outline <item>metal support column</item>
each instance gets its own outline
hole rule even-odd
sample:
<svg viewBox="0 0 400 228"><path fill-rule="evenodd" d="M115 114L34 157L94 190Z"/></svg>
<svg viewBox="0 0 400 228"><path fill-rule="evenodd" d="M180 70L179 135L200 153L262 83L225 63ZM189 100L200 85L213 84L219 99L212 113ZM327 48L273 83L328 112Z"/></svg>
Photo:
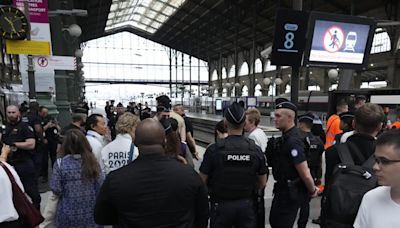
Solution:
<svg viewBox="0 0 400 228"><path fill-rule="evenodd" d="M291 102L297 106L298 105L299 89L299 74L300 66L292 66L291 83L291 93L290 91L291 97ZM293 9L296 10L301 11L303 2L302 0L293 0Z"/></svg>
<svg viewBox="0 0 400 228"><path fill-rule="evenodd" d="M182 59L181 58L182 66L182 84L180 88L181 90L181 103L183 106L183 101L185 89L184 78L184 54L183 52L181 53Z"/></svg>
<svg viewBox="0 0 400 228"><path fill-rule="evenodd" d="M257 35L256 31L257 19L258 19L257 14L257 1L253 1L253 13L254 17L253 28L253 35L252 48L253 52L252 59L252 69L253 69L250 86L251 86L250 91L250 96L255 96L256 79L255 70L256 49L256 41Z"/></svg>
<svg viewBox="0 0 400 228"><path fill-rule="evenodd" d="M200 97L200 89L201 91L200 84L200 59L198 59L198 97Z"/></svg>
<svg viewBox="0 0 400 228"><path fill-rule="evenodd" d="M192 95L192 82L191 67L191 60L192 56L190 54L189 59L189 97L193 96Z"/></svg>
<svg viewBox="0 0 400 228"><path fill-rule="evenodd" d="M29 99L32 100L36 100L36 93L35 78L35 74L33 62L33 57L32 55L28 55L28 74L29 94ZM25 0L24 3L24 15L25 13L29 26L30 24L30 18L28 0ZM31 35L30 31L27 31L27 40L31 40Z"/></svg>
<svg viewBox="0 0 400 228"><path fill-rule="evenodd" d="M169 84L170 95L171 97L173 93L172 92L172 50L173 49L169 48L169 77L170 75Z"/></svg>
<svg viewBox="0 0 400 228"><path fill-rule="evenodd" d="M219 55L218 68L217 73L218 71L218 81L217 79L218 85L218 96L222 96L223 89L222 76L222 52L220 52Z"/></svg>
<svg viewBox="0 0 400 228"><path fill-rule="evenodd" d="M235 73L235 92L235 96L241 96L241 92L240 87L236 87L236 83L239 83L240 85L240 82L238 74L238 36L238 26L239 28L238 21L239 19L237 15L238 15L238 8L239 7L235 6L235 15L236 13L235 22L235 35L234 46L235 44L234 51Z"/></svg>
<svg viewBox="0 0 400 228"><path fill-rule="evenodd" d="M178 54L176 49L175 51L175 73L176 73L175 77L176 75L175 80L175 98L177 98L178 88L178 68L177 70L178 66Z"/></svg>

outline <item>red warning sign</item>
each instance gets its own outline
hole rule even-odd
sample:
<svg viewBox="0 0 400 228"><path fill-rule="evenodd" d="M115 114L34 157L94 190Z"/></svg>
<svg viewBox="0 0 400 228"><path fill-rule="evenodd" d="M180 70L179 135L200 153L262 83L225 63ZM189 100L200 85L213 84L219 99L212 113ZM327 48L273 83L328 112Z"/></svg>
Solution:
<svg viewBox="0 0 400 228"><path fill-rule="evenodd" d="M342 29L340 27L336 26L332 26L325 31L323 38L323 45L326 51L331 52L331 53L339 51L342 47L344 43L344 33Z"/></svg>
<svg viewBox="0 0 400 228"><path fill-rule="evenodd" d="M48 59L45 57L39 57L37 61L38 65L38 66L43 67L47 67L48 63Z"/></svg>

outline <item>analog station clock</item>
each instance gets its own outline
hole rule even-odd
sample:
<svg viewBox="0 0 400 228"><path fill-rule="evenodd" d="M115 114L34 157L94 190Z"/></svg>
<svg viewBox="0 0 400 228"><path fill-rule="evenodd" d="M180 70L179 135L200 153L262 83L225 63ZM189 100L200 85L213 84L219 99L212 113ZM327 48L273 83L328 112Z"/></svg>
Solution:
<svg viewBox="0 0 400 228"><path fill-rule="evenodd" d="M5 6L7 7L0 7L0 34L4 39L17 40L21 40L26 38L27 33L29 30L29 25L26 17L23 12L16 8L9 6Z"/></svg>

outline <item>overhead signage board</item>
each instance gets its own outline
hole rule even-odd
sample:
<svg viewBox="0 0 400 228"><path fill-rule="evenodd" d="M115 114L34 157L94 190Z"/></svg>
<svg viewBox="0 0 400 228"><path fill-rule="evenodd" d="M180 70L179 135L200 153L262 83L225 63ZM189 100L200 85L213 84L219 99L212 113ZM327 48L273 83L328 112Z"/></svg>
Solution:
<svg viewBox="0 0 400 228"><path fill-rule="evenodd" d="M33 61L34 61L36 70L50 71L59 70L68 70L72 71L76 70L76 59L75 57L65 56L35 56Z"/></svg>
<svg viewBox="0 0 400 228"><path fill-rule="evenodd" d="M303 52L305 47L306 39L305 39L307 30L308 18L308 14L307 12L291 10L287 9L278 9L276 17L275 29L272 49L271 58L271 64L275 65L284 66L300 66L301 64Z"/></svg>
<svg viewBox="0 0 400 228"><path fill-rule="evenodd" d="M49 23L48 12L48 0L28 0L29 15L30 21L30 22L39 23ZM14 5L21 10L24 11L24 2L28 1L27 0L13 0Z"/></svg>
<svg viewBox="0 0 400 228"><path fill-rule="evenodd" d="M365 67L367 63L367 58L369 55L376 23L370 18L313 12L310 17L309 39L305 53L305 64L312 66L324 66L334 68L353 68L355 69Z"/></svg>
<svg viewBox="0 0 400 228"><path fill-rule="evenodd" d="M50 70L42 67L38 67L39 65L43 65L44 66L49 67L49 65L50 61L46 60L44 60L43 56L35 56L33 59L35 74L35 84L36 88L35 88L37 92L55 92L55 84L54 69ZM21 75L22 80L23 90L27 92L29 91L28 74L27 75L28 65L28 59L26 55L20 55L20 59ZM45 56L48 57L50 56Z"/></svg>
<svg viewBox="0 0 400 228"><path fill-rule="evenodd" d="M16 54L37 55L50 55L50 43L48 42L35 41L19 40L6 40L6 50L7 54Z"/></svg>

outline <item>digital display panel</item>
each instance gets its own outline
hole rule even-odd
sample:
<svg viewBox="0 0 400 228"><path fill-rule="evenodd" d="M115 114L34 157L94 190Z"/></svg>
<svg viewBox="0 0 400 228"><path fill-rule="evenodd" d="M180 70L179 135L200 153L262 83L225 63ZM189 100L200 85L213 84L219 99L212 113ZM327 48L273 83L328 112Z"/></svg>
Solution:
<svg viewBox="0 0 400 228"><path fill-rule="evenodd" d="M326 62L350 63L357 64L362 64L367 43L370 27L369 25L333 22L331 21L316 20L314 30L312 43L309 60L311 61Z"/></svg>
<svg viewBox="0 0 400 228"><path fill-rule="evenodd" d="M305 63L309 65L349 68L356 68L365 67L370 51L375 28L375 23L372 19L366 18L355 17L344 15L340 15L321 13L313 13L310 17L310 23L308 39L309 42L306 49L305 58Z"/></svg>
<svg viewBox="0 0 400 228"><path fill-rule="evenodd" d="M215 107L216 111L221 111L222 109L222 100L220 99L216 99L215 102Z"/></svg>

